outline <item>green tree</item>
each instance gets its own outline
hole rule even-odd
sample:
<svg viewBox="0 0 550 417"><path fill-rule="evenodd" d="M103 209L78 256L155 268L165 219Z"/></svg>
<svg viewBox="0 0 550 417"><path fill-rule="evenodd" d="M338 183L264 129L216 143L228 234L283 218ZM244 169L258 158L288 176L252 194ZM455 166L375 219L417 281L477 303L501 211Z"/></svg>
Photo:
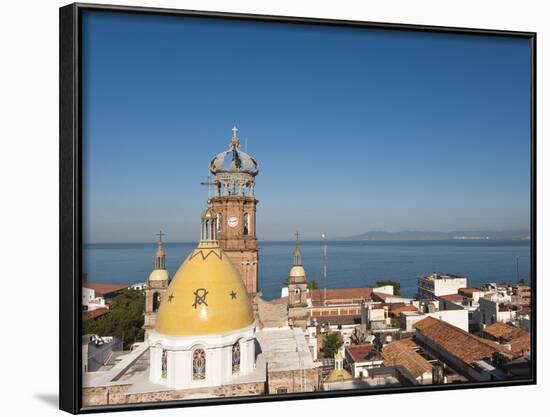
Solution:
<svg viewBox="0 0 550 417"><path fill-rule="evenodd" d="M375 286L378 287L389 285L392 285L394 288L394 295L400 295L400 282L393 280L387 279L383 279L385 280L380 280L376 281Z"/></svg>
<svg viewBox="0 0 550 417"><path fill-rule="evenodd" d="M108 313L95 320L88 320L83 322L83 334L97 334L100 336L115 336L123 341L123 349L128 350L134 342L143 340L144 336L144 332L143 328L144 320L143 314L145 306L145 298L143 293L139 291L131 289L127 289L121 291L114 299L109 309Z"/></svg>
<svg viewBox="0 0 550 417"><path fill-rule="evenodd" d="M315 280L309 280L307 284L307 288L311 290L319 289L319 286L317 281Z"/></svg>
<svg viewBox="0 0 550 417"><path fill-rule="evenodd" d="M339 332L332 332L327 334L324 338L323 343L323 353L325 358L333 358L334 356L342 345L343 341L341 336Z"/></svg>

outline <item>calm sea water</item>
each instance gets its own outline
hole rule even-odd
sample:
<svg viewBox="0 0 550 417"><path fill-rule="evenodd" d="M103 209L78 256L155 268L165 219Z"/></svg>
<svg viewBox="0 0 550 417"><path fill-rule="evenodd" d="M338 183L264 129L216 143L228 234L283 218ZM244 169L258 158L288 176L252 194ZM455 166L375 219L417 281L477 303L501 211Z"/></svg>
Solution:
<svg viewBox="0 0 550 417"><path fill-rule="evenodd" d="M519 268L519 277L530 281L530 242L526 241L374 241L348 242L328 242L328 288L369 286L379 279L392 279L401 281L401 293L412 297L415 293L418 276L429 272L450 273L467 276L469 286L479 286L486 282L516 282L516 261ZM128 284L146 281L153 266L153 260L156 244L91 244L84 247L84 270L90 282L118 283ZM294 242L261 242L260 254L259 285L265 299L272 299L280 296L281 286L291 266ZM303 263L309 279L315 279L323 287L323 242L302 242ZM165 248L167 259L167 268L172 275L196 244L192 243L166 243Z"/></svg>

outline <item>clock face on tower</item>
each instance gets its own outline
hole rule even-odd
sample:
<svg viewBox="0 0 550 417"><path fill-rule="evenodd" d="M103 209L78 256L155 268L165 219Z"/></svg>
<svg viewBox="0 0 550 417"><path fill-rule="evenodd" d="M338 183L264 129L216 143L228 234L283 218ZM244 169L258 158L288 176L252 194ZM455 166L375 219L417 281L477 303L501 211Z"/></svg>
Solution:
<svg viewBox="0 0 550 417"><path fill-rule="evenodd" d="M237 217L231 216L233 217L229 217L227 221L228 226L232 228L236 227L239 223L239 221Z"/></svg>

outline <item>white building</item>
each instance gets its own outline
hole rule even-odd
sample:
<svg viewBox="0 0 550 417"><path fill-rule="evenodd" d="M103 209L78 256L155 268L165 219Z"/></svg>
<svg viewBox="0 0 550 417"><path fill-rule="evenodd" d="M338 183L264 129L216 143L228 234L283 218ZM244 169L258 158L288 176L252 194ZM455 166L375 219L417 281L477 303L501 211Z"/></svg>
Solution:
<svg viewBox="0 0 550 417"><path fill-rule="evenodd" d="M101 296L97 296L95 289L83 286L82 291L82 305L84 310L89 311L107 307L105 302L105 298Z"/></svg>
<svg viewBox="0 0 550 417"><path fill-rule="evenodd" d="M403 332L415 332L415 324L428 317L432 317L443 321L461 329L467 332L469 331L468 311L465 309L458 309L454 310L440 310L430 313L415 312L409 311L404 311L400 313L400 327Z"/></svg>
<svg viewBox="0 0 550 417"><path fill-rule="evenodd" d="M511 302L512 300L511 295L505 292L499 291L485 294L485 296L479 299L479 315L481 328L482 327L498 322L507 323L516 319L518 311L518 307Z"/></svg>
<svg viewBox="0 0 550 417"><path fill-rule="evenodd" d="M419 277L418 282L418 298L423 298L427 299L450 294L456 294L460 288L463 288L467 287L467 278L451 274L439 275L435 272L428 275Z"/></svg>

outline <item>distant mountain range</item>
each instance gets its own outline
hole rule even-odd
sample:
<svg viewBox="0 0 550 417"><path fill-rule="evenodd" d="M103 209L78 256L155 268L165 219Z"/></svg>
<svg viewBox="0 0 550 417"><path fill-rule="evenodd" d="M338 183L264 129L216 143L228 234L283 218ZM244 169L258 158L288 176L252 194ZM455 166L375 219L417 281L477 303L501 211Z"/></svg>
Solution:
<svg viewBox="0 0 550 417"><path fill-rule="evenodd" d="M370 231L357 235L345 238L342 240L530 240L530 231L526 229L521 229L517 230L493 231L488 230L472 231L431 232L427 231L403 231L397 232L375 231Z"/></svg>

